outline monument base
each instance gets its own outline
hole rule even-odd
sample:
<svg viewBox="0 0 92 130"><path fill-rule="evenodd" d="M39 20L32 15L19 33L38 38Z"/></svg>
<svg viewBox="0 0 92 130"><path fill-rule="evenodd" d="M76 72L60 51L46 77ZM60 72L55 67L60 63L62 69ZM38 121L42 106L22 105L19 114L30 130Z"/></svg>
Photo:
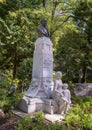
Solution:
<svg viewBox="0 0 92 130"><path fill-rule="evenodd" d="M54 123L58 121L58 122L62 122L60 121L65 122L63 120L65 117L65 115L57 114L49 114L44 112L44 117L46 122L49 123ZM19 117L23 118L27 116L29 114L27 113L26 113L22 111L21 111L18 109L14 109L12 112ZM32 119L33 115L34 114L30 114L30 118Z"/></svg>
<svg viewBox="0 0 92 130"><path fill-rule="evenodd" d="M26 96L24 97L23 98L21 102L20 101L18 108L19 106L19 109L27 113L31 113L41 110L44 112L51 114L55 113L56 108L55 101L52 99L47 99L35 98L31 98Z"/></svg>

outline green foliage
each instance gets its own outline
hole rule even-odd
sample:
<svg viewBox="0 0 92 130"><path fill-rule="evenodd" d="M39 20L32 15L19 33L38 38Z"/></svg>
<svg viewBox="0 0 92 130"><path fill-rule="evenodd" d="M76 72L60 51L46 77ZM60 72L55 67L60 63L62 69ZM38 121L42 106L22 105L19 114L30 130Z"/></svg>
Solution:
<svg viewBox="0 0 92 130"><path fill-rule="evenodd" d="M27 115L26 117L19 119L18 126L15 127L15 130L23 130L21 129L26 130L31 130L29 129L34 130L67 130L67 127L65 125L61 125L61 124L57 122L53 124L45 124L43 123L44 119L44 113L41 111L38 112L34 114L32 120L30 116L31 115Z"/></svg>
<svg viewBox="0 0 92 130"><path fill-rule="evenodd" d="M92 98L91 97L85 98L78 98L80 97L76 98L78 97L74 98L75 103L76 103L73 108L70 109L69 114L70 115L66 115L65 119L67 123L67 125L71 125L75 127L76 128L82 128L83 130L83 128L87 129L92 128L92 123L91 125L92 119Z"/></svg>
<svg viewBox="0 0 92 130"><path fill-rule="evenodd" d="M19 0L14 1L6 0L6 2L2 1L0 5L1 13L1 18L3 15L4 19L0 18L0 69L12 69L13 71L13 78L16 78L17 76L21 77L21 80L28 78L28 79L31 78L31 69L30 70L28 76L26 74L26 65L29 69L29 60L30 62L30 68L33 68L32 67L32 62L34 46L34 43L37 37L36 29L40 23L40 21L44 16L49 19L48 20L48 27L51 33L51 38L53 42L54 46L53 45L54 54L55 70L62 70L65 74L65 75L64 79L66 83L69 80L75 82L81 82L81 78L80 73L84 71L84 63L86 67L87 66L86 70L92 71L92 63L91 59L92 55L91 50L91 44L86 44L87 40L87 36L90 36L91 32L91 5L89 1L87 2L83 1L71 0L60 0L52 1L54 0L48 1L35 0L17 1ZM80 29L76 29L76 25L81 26L78 24L78 19L73 21L72 17L74 18L72 14L76 15L76 18L81 18L82 15L84 20L83 22L82 20L82 28L83 28L85 24L85 20L87 25L86 24L85 30L86 28L85 35L81 33ZM86 79L91 82L90 80L91 80L90 76L85 76L85 80ZM79 4L83 2L83 7ZM88 10L89 11L89 15L87 17L87 15ZM23 76L20 76L20 72L21 72ZM20 71L23 70L21 69L25 70L25 72ZM85 17L83 15L86 13ZM24 77L25 74L26 76Z"/></svg>
<svg viewBox="0 0 92 130"><path fill-rule="evenodd" d="M65 81L66 82L70 81L77 82L78 78L77 76L78 74L78 70L79 70L81 65L80 64L82 60L82 55L81 57L82 53L79 51L80 47L79 44L81 41L80 35L78 30L77 30L75 25L72 23L73 24L69 23L64 26L66 27L63 27L62 33L57 45L56 44L55 57L55 61L56 67L55 69L61 70L62 67L62 71L65 73L63 78ZM61 62L58 62L59 61Z"/></svg>
<svg viewBox="0 0 92 130"><path fill-rule="evenodd" d="M74 16L74 18L76 25L78 29L82 35L84 41L82 42L81 49L84 55L83 54L84 60L82 62L82 73L83 75L81 81L84 82L86 81L87 77L87 75L88 71L92 71L92 61L91 59L92 53L91 49L92 51L92 1L90 0L81 0L77 5L75 11L73 12Z"/></svg>
<svg viewBox="0 0 92 130"><path fill-rule="evenodd" d="M22 99L23 95L18 93L17 91L16 93L17 86L17 82L18 80L17 79L13 80L9 77L8 78L3 76L1 77L0 78L0 109L2 109L6 114L8 112L16 106L18 102ZM15 84L16 84L16 86L12 86Z"/></svg>
<svg viewBox="0 0 92 130"><path fill-rule="evenodd" d="M9 13L10 12L25 8L35 8L35 9L40 7L40 6L42 2L41 0L34 0L36 1L32 0L31 1L29 0L24 0L26 1L22 0L11 0L13 1L9 0L0 0L0 17L5 18Z"/></svg>
<svg viewBox="0 0 92 130"><path fill-rule="evenodd" d="M68 130L70 128L79 129L83 130L86 129L91 129L92 127L92 101L91 97L86 98L82 98L76 97L72 100L74 100L75 104L69 111L69 114L65 116L65 118L66 124L61 125L63 124L56 122L52 124L45 124L43 123L44 119L44 115L42 111L40 111L36 113L32 116L32 117L31 119L30 115L25 116L27 117L21 118L20 118L18 122L18 126L15 127L15 130L31 130L29 129L34 130L53 130L51 129L56 130Z"/></svg>
<svg viewBox="0 0 92 130"><path fill-rule="evenodd" d="M44 118L44 113L42 111L38 111L40 112L36 113L33 115L38 123L39 124L43 122Z"/></svg>
<svg viewBox="0 0 92 130"><path fill-rule="evenodd" d="M24 59L22 62L21 61L17 70L17 77L22 81L20 82L27 84L25 85L29 85L31 77L32 69L32 63L33 63L31 58L28 58Z"/></svg>
<svg viewBox="0 0 92 130"><path fill-rule="evenodd" d="M13 12L9 12L9 14L4 21L2 18L0 22L1 23L0 28L0 39L1 37L0 46L0 54L2 58L0 58L0 69L12 69L13 71L13 78L16 78L17 71L19 75L18 69L20 71L21 68L24 70L25 70L25 66L23 64L27 64L28 67L29 65L29 60L30 62L30 76L31 74L32 62L34 46L34 43L37 37L37 34L36 29L39 24L40 20L44 15L43 10L24 9L22 10L23 9ZM22 78L21 81L23 78L22 76ZM20 68L20 64L21 66ZM24 68L22 67L24 66ZM47 18L47 15L46 16ZM31 76L30 77L31 79Z"/></svg>
<svg viewBox="0 0 92 130"><path fill-rule="evenodd" d="M25 130L28 130L31 124L30 114L29 116L28 114L25 118L21 118L18 122L18 127L15 127L15 130L23 130L21 129Z"/></svg>
<svg viewBox="0 0 92 130"><path fill-rule="evenodd" d="M68 23L63 29L63 34L61 34L61 38L59 40L58 44L56 45L55 56L55 62L56 66L55 66L56 68L55 69L61 70L61 68L64 73L65 73L64 78L64 79L67 83L68 81L79 82L83 82L89 79L89 82L91 82L90 78L89 77L91 76L87 76L91 73L92 69L91 60L92 52L91 50L92 46L90 43L89 46L90 49L86 48L88 47L87 40L87 39L84 34L83 34L78 30L74 24ZM86 63L86 67L85 65ZM58 62L59 61L61 62Z"/></svg>
<svg viewBox="0 0 92 130"><path fill-rule="evenodd" d="M52 124L51 124L47 127L51 129L49 130L67 130L67 127L65 125L61 125L61 124L57 122Z"/></svg>
<svg viewBox="0 0 92 130"><path fill-rule="evenodd" d="M51 1L45 0L11 0L0 0L0 71L5 71L6 74L8 69L11 74L6 76L1 76L5 78L0 79L0 108L4 109L4 111L8 111L11 108L17 104L15 103L21 99L21 95L17 95L17 94L14 88L12 88L13 83L15 83L17 87L19 82L25 83L29 84L31 76L32 70L32 62L34 46L34 43L37 37L36 29L40 23L40 20L45 17L48 18L48 27L51 33L51 39L53 43L54 58L55 70L62 70L64 74L63 79L64 82L68 82L70 87L73 88L72 82L83 82L87 81L92 82L92 75L91 77L92 70L92 14L92 0L49 0ZM68 123L66 124L74 124L74 126L78 125L78 127L91 128L92 114L92 109L91 104L92 106L91 98L84 99L82 98L74 98L72 103L76 104L77 103L74 107L70 112L71 116L67 116L66 119ZM24 129L32 129L36 130L47 129L51 129L55 130L62 129L66 129L66 126L62 126L57 123L50 125L44 125L40 122L44 119L42 118L43 114L39 113L39 114L35 115L36 123L31 121L30 121L29 117L25 117L28 119L23 119L24 124L20 122L17 128L21 130ZM25 123L28 126L24 126ZM31 122L31 127L30 125Z"/></svg>
<svg viewBox="0 0 92 130"><path fill-rule="evenodd" d="M38 112L33 115L33 118L36 120L32 121L32 120L30 116L31 115L27 115L26 117L19 119L18 126L14 128L16 129L14 130L22 130L20 129L26 130L30 129L35 130L40 130L42 126L43 118L44 120L43 112L41 111ZM35 121L35 122L34 123L34 121Z"/></svg>

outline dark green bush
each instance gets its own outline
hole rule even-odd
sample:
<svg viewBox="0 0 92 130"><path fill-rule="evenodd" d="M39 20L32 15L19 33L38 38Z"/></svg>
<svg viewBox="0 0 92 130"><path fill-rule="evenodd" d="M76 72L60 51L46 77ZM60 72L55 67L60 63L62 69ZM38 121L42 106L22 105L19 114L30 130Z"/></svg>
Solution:
<svg viewBox="0 0 92 130"><path fill-rule="evenodd" d="M17 91L16 93L17 86L16 87L15 89L13 85L14 84L16 83L16 86L17 84L17 80L12 80L8 79L11 77L8 78L4 77L1 78L0 79L0 109L1 109L6 113L10 111L10 110L14 108L21 99L23 96L23 95L18 93Z"/></svg>

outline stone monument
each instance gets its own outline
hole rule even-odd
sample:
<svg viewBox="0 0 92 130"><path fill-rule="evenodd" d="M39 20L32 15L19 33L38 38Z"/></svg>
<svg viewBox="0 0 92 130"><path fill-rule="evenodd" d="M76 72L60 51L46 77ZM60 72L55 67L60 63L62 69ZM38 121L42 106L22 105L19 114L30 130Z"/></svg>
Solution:
<svg viewBox="0 0 92 130"><path fill-rule="evenodd" d="M69 91L65 89L64 91L62 87L64 87L65 88L61 80L62 73L61 72L57 72L56 75L56 79L54 85L53 84L53 56L52 43L50 39L50 34L47 28L47 19L43 19L42 21L41 19L41 26L39 26L37 30L38 32L38 38L35 43L35 47L33 59L32 77L31 83L29 87L29 88L25 94L25 95L19 105L19 108L25 112L30 113L32 113L41 110L50 114L57 113L62 114L62 112L64 113L67 111L69 103L68 105L67 101L68 102L67 98Z"/></svg>
<svg viewBox="0 0 92 130"><path fill-rule="evenodd" d="M34 52L33 61L32 78L31 83L29 88L25 94L25 95L20 103L19 108L24 111L28 113L31 113L40 110L47 111L45 112L51 113L52 104L51 106L52 101L51 100L53 99L50 99L53 87L53 74L52 76L53 70L53 58L52 43L50 39L50 34L47 28L47 19L43 19L42 21L41 19L41 26L39 26L37 30L38 32L38 38L35 43L35 48Z"/></svg>
<svg viewBox="0 0 92 130"><path fill-rule="evenodd" d="M30 87L27 92L26 95L30 97L40 98L44 99L42 98L49 98L50 96L51 86L53 78L52 76L53 70L53 58L52 43L49 37L50 37L50 34L47 28L47 19L42 19L41 22L41 26L38 27L38 34L39 38L37 39L35 43L35 47L33 61L32 79L32 80L35 79L35 81L37 84L36 86L34 82L34 84L30 86ZM33 89L32 87L34 85Z"/></svg>

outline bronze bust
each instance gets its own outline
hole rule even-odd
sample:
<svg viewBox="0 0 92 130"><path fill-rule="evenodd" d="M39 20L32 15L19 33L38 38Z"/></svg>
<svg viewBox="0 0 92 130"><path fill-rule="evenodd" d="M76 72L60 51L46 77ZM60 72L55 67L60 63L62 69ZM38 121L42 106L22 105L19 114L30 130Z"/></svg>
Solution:
<svg viewBox="0 0 92 130"><path fill-rule="evenodd" d="M43 36L47 37L50 37L50 33L47 28L47 19L45 18L41 20L41 27L40 25L37 29L38 35L38 37L45 37Z"/></svg>

